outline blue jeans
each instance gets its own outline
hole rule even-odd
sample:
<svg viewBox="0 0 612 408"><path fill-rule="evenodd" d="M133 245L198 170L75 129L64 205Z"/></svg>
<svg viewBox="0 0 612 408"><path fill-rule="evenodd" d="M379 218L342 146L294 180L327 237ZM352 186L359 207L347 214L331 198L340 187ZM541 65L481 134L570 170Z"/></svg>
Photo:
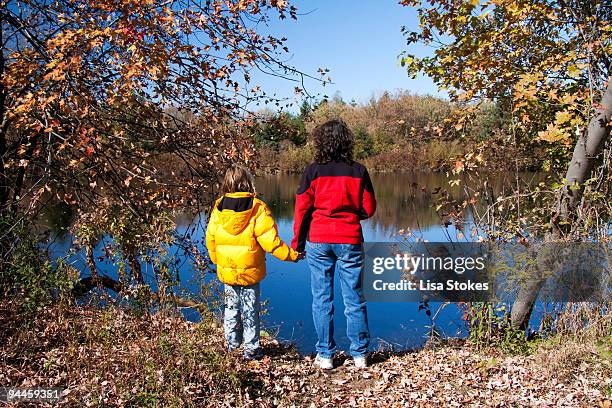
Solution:
<svg viewBox="0 0 612 408"><path fill-rule="evenodd" d="M229 350L233 350L239 347L244 340L244 345L243 350L245 354L257 354L260 350L260 285L258 283L250 286L241 286L225 285L225 293L224 300L225 304L224 313L224 331Z"/></svg>
<svg viewBox="0 0 612 408"><path fill-rule="evenodd" d="M367 317L366 303L363 294L361 277L364 265L363 244L339 244L306 242L306 256L311 272L311 285L313 300L312 308L314 324L318 339L316 346L317 353L323 357L331 358L336 350L333 319L334 307L333 303L334 293L334 272L337 267L340 281L347 322L347 336L350 341L350 354L354 357L364 356L367 352L370 339Z"/></svg>

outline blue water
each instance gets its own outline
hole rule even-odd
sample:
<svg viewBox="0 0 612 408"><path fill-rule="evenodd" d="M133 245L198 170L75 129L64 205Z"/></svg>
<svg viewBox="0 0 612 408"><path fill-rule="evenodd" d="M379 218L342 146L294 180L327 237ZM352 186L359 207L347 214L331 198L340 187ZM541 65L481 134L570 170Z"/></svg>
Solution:
<svg viewBox="0 0 612 408"><path fill-rule="evenodd" d="M418 231L421 238L434 242L446 242L451 238L456 241L458 232L452 224L444 228L432 208L428 191L445 184L447 180L442 176L429 175L425 177L405 175L374 175L373 180L378 198L378 211L375 217L362 223L365 242L398 241L397 231L407 226ZM280 261L268 255L268 275L262 283L262 299L267 300L267 313L263 316L264 328L283 340L295 342L302 353L313 353L316 340L311 313L310 270L305 261L294 263ZM420 346L426 341L431 321L424 311L418 311L418 303L370 303L368 305L368 316L373 349L380 348L406 349ZM293 175L260 179L258 190L264 200L268 202L275 216L281 238L289 243L293 234L292 229L293 195L299 180ZM450 304L438 314L435 323L437 330L448 336L461 336L466 334L465 325L456 304ZM348 340L345 333L346 323L339 285L335 285L335 338L340 349L348 350ZM203 242L205 223L197 216L195 220L183 219L177 222L177 232L184 233L189 230L193 239ZM193 293L198 293L201 282L195 279L192 264L184 261L180 266L180 279L182 288ZM99 243L95 250L99 272L113 277L117 277L117 267L107 260L103 260L104 246L109 243L107 239ZM53 257L65 256L71 247L73 239L69 235L56 239L49 248ZM88 274L83 251L78 251L69 256L69 261L84 274ZM183 309L185 317L196 322L200 316L195 310ZM144 264L143 269L147 281L155 291L156 285ZM430 303L431 310L434 315L441 303ZM206 281L216 280L215 274L207 274ZM422 187L413 187L416 182Z"/></svg>

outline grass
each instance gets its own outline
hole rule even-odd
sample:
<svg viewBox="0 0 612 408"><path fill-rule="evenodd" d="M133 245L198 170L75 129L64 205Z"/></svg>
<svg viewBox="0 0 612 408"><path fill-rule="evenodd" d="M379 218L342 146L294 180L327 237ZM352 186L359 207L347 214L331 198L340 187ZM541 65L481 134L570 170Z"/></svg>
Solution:
<svg viewBox="0 0 612 408"><path fill-rule="evenodd" d="M210 401L221 405L229 399L234 402L239 398L243 375L236 369L237 357L225 352L221 327L213 320L195 325L168 313L138 316L116 308L101 309L51 306L44 309L29 323L15 321L16 314L8 311L15 308L15 302L2 303L0 343L4 345L1 349L0 383L16 386L62 386L68 389L67 400L70 405L88 404L94 406L181 406Z"/></svg>
<svg viewBox="0 0 612 408"><path fill-rule="evenodd" d="M600 339L592 338L586 342L584 338L579 339L558 335L550 338L532 343L534 364L541 367L540 375L547 379L568 382L582 379L586 376L596 376L601 380L598 386L601 393L610 403L612 398L612 335Z"/></svg>

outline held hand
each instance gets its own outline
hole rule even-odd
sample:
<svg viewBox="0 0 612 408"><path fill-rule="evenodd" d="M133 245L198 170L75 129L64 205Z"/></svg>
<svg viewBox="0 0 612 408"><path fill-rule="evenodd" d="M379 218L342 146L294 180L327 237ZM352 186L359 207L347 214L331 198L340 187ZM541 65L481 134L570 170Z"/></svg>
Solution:
<svg viewBox="0 0 612 408"><path fill-rule="evenodd" d="M305 258L306 252L304 251L299 253L298 252L298 256L295 261L296 262Z"/></svg>

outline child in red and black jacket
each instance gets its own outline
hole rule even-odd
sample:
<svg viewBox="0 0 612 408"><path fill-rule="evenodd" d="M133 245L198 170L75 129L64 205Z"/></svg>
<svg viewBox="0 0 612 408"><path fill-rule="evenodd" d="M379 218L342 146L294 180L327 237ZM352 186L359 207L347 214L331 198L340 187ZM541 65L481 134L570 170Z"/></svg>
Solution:
<svg viewBox="0 0 612 408"><path fill-rule="evenodd" d="M354 135L342 120L331 120L314 129L312 135L315 147L315 161L306 167L297 192L294 219L294 235L292 247L301 253L306 247L306 256L311 272L311 282L313 298L313 317L318 337L316 365L325 369L332 369L335 344L333 337L333 282L336 266L341 283L347 321L347 335L351 342L351 353L357 367L365 367L369 335L366 307L362 292L361 277L364 262L363 237L360 221L372 217L377 207L372 183L366 168L353 160Z"/></svg>
<svg viewBox="0 0 612 408"><path fill-rule="evenodd" d="M376 203L373 188L367 169L358 162L331 161L324 163L312 163L306 167L297 192L294 219L294 236L292 244L293 248L299 251L303 249L307 239L312 242L329 242L351 244L360 244L363 240L360 220L370 218L375 213Z"/></svg>

